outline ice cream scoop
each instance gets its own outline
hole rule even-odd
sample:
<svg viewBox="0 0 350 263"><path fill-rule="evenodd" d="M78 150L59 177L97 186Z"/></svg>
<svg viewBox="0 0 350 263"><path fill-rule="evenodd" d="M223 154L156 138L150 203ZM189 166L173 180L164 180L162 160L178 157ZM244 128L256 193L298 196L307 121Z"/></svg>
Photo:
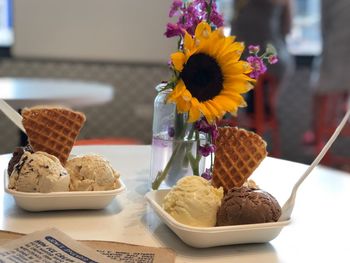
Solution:
<svg viewBox="0 0 350 263"><path fill-rule="evenodd" d="M221 202L223 195L223 187L216 188L211 185L209 181L199 176L186 176L179 180L177 183L164 198L163 205L164 210L179 222L187 225L199 227L213 227L216 223L216 214Z"/></svg>
<svg viewBox="0 0 350 263"><path fill-rule="evenodd" d="M44 193L53 192L68 191L69 187L70 177L66 170L61 164L58 158L47 153L38 151L34 153L28 152L24 152L19 162L15 165L10 177L8 188L24 192L37 192Z"/></svg>
<svg viewBox="0 0 350 263"><path fill-rule="evenodd" d="M120 175L117 171L115 171L108 161L101 156L97 155L87 155L83 156L78 156L68 160L65 167L70 175L71 182L70 183L70 191L98 191L111 190L120 187L119 179Z"/></svg>
<svg viewBox="0 0 350 263"><path fill-rule="evenodd" d="M272 195L265 191L254 188L242 186L243 187L235 187L229 190L225 196L219 209L217 215L217 226L237 225L246 224L277 222L281 214L281 208L277 200Z"/></svg>

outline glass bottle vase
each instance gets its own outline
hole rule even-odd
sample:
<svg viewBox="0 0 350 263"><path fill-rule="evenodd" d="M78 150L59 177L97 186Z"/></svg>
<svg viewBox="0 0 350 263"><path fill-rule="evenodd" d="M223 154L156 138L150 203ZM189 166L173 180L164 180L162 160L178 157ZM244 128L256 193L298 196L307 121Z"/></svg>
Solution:
<svg viewBox="0 0 350 263"><path fill-rule="evenodd" d="M205 158L201 158L198 165L191 165L190 158L196 158L198 153L197 149L204 139L197 134L194 129L193 124L187 123L187 114L180 114L176 112L176 105L173 103L166 103L166 99L168 95L172 90L168 89L163 90L166 84L159 84L156 88L158 92L154 102L154 108L153 119L151 156L150 173L150 188L154 190L170 188L181 178L188 175L199 175L205 170Z"/></svg>

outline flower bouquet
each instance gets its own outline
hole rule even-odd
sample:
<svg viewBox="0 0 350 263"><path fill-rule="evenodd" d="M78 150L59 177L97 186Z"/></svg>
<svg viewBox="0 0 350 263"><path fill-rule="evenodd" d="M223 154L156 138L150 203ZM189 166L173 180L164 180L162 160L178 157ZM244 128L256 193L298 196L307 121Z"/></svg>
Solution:
<svg viewBox="0 0 350 263"><path fill-rule="evenodd" d="M178 17L177 23L168 23L165 35L169 37L178 37L178 50L172 54L169 64L173 73L172 78L157 87L158 93L155 103L155 109L153 125L153 135L151 169L151 181L152 189L158 189L164 181L168 180L168 186L172 186L180 176L188 175L181 171L185 170L196 175L211 179L213 164L214 142L217 135L217 129L216 122L224 117L228 113L235 115L240 107L245 107L246 103L243 95L254 87L255 80L258 76L266 71L265 61L272 63L278 62L273 46L268 46L265 52L261 55L259 46L249 46L250 57L242 61L241 56L244 50L244 43L236 42L234 36L224 36L223 19L217 10L217 6L215 0L199 0L187 1L175 0L172 4L169 14L170 17ZM168 147L168 151L159 151L159 147ZM208 157L209 163L202 163L203 157ZM170 144L161 144L165 141Z"/></svg>

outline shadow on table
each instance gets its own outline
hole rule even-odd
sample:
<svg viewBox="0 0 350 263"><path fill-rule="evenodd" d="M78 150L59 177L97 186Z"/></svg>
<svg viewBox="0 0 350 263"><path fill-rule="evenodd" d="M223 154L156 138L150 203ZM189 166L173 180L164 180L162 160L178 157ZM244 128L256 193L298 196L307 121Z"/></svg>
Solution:
<svg viewBox="0 0 350 263"><path fill-rule="evenodd" d="M186 244L173 232L165 224L161 222L157 215L151 212L152 208L148 207L147 212L142 218L142 222L162 245L172 249L179 255L187 259L204 260L207 262L214 262L217 260L218 256L223 259L227 258L232 262L237 257L238 262L245 262L245 257L251 259L255 254L259 262L266 262L275 263L279 262L277 253L273 245L269 243L255 244L249 244L224 246L209 248L194 248Z"/></svg>

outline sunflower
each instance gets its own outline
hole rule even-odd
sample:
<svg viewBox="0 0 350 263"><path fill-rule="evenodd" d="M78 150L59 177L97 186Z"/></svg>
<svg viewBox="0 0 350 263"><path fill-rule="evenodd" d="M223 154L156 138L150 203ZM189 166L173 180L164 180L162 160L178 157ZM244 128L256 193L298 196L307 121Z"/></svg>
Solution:
<svg viewBox="0 0 350 263"><path fill-rule="evenodd" d="M225 37L222 28L212 31L210 25L205 22L201 22L196 28L194 38L186 32L184 37L183 46L183 50L176 52L171 55L171 61L176 75L178 79L174 88L167 98L167 102L172 102L176 104L178 113L188 113L188 122L193 122L199 119L203 115L211 123L218 119L222 118L224 114L229 112L235 115L239 107L245 107L246 103L242 95L252 88L251 82L255 82L247 74L251 72L251 68L248 62L240 60L241 55L244 49L244 45L240 42L236 42L233 36Z"/></svg>

